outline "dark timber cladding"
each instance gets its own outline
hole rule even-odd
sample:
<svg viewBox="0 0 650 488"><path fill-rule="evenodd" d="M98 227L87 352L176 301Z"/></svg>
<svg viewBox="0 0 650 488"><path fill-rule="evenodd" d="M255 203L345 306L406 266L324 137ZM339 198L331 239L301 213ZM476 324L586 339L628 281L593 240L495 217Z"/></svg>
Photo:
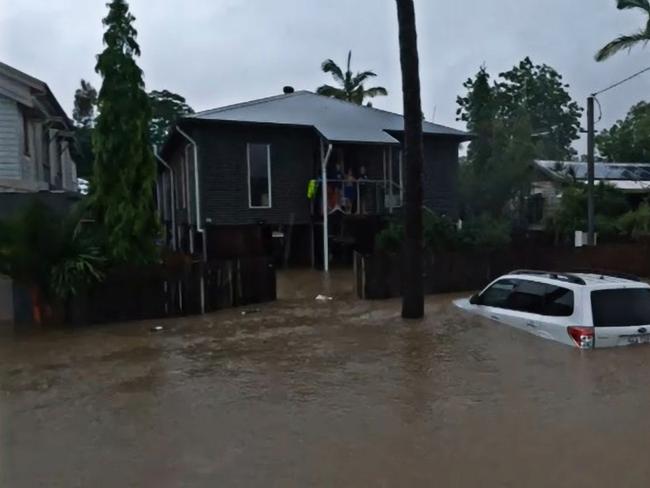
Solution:
<svg viewBox="0 0 650 488"><path fill-rule="evenodd" d="M311 205L306 193L308 180L319 177L319 136L310 128L194 121L188 128L199 146L200 184L203 215L211 224L220 225L256 224L262 222L269 224L290 224L305 224L311 222ZM425 162L423 174L424 205L431 210L454 217L457 211L458 138L446 136L426 136L424 143ZM247 150L248 143L270 144L272 208L249 208Z"/></svg>
<svg viewBox="0 0 650 488"><path fill-rule="evenodd" d="M210 223L220 225L254 224L262 221L269 224L289 224L292 213L295 225L311 222L310 202L306 196L307 182L314 177L318 162L318 138L312 129L296 127L284 127L257 125L226 124L215 122L193 124L193 132L198 145L204 218L211 219ZM248 143L270 144L272 208L249 208L247 149Z"/></svg>
<svg viewBox="0 0 650 488"><path fill-rule="evenodd" d="M240 255L239 250L245 248L250 255L257 254L259 246L265 247L273 230L282 238L282 231L295 228L290 241L310 243L305 253L317 261L321 247L316 238L323 221L322 193L310 200L307 195L309 180L321 180L323 176L322 158L324 153L332 153L327 168L328 189L341 190L340 176L336 177L338 165L358 178L361 165L365 168L368 181L364 206L368 217L373 213L384 216L400 212L404 170L399 151L403 146L404 120L401 115L301 91L201 112L179 121L180 130L172 131L160 155L168 166L160 169L159 192L167 208L172 206L177 210L165 213L166 228L174 227L180 246L199 250L196 217L201 216L198 230L206 229L210 248L218 248L221 253ZM423 121L424 156L423 179L423 203L428 209L453 218L457 216L458 145L471 137L465 132ZM198 185L200 193L197 213L193 152L197 152ZM333 195L336 203L336 192L327 191L326 206ZM327 224L328 232L337 233L336 225ZM243 226L259 228L238 231ZM257 245L251 246L245 243L256 240ZM181 129L192 139L182 136ZM296 246L292 246L291 253L297 252Z"/></svg>

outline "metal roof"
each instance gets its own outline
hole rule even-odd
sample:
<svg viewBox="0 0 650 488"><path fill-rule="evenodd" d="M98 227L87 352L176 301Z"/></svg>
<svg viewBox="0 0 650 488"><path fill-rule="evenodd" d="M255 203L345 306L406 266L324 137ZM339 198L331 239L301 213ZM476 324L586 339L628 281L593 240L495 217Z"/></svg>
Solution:
<svg viewBox="0 0 650 488"><path fill-rule="evenodd" d="M403 116L385 111L323 96L307 91L295 92L200 112L187 117L191 119L251 123L259 123L313 127L326 139L331 142L340 142L395 144L399 143L389 132L401 132L404 128ZM423 134L452 136L462 139L470 139L469 133L424 121L423 126Z"/></svg>
<svg viewBox="0 0 650 488"><path fill-rule="evenodd" d="M650 163L634 163L596 162L594 166L595 172L595 179L611 181L619 180L623 181L650 182ZM559 161L538 160L534 162L539 168L552 175L562 178L570 177L579 180L587 180L587 162Z"/></svg>

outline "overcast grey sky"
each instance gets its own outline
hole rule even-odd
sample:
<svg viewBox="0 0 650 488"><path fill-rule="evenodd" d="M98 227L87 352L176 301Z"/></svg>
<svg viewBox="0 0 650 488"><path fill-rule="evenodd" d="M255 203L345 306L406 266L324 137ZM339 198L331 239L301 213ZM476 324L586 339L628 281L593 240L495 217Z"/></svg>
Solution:
<svg viewBox="0 0 650 488"><path fill-rule="evenodd" d="M378 74L377 83L387 87L390 96L375 100L376 107L402 112L395 0L130 0L143 53L139 63L145 72L147 89L168 89L182 94L198 110L280 93L284 84L311 90L329 79L320 71L320 61L330 56L342 65L348 49L352 49L354 69L374 69ZM640 28L645 20L639 13L619 12L613 0L416 0L421 68L423 107L428 120L436 107L435 122L463 128L455 119L456 97L462 90L462 82L485 63L492 74L505 70L528 54L537 63L546 63L556 68L571 86L571 93L583 106L586 95L650 64L650 47L619 55L604 64L593 61L595 51L614 36ZM101 85L94 71L95 55L101 50L102 18L106 13L105 0L0 0L0 60L47 82L70 115L74 91L82 77ZM650 80L650 73L602 97L604 116L601 128L624 116L629 106L647 96Z"/></svg>

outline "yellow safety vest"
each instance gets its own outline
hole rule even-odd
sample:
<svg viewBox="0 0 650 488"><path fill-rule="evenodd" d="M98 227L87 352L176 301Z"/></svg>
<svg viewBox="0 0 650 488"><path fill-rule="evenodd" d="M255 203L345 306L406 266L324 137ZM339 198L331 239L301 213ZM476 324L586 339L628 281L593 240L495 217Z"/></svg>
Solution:
<svg viewBox="0 0 650 488"><path fill-rule="evenodd" d="M317 182L315 179L311 179L308 183L307 194L307 198L311 200L315 197L317 189Z"/></svg>

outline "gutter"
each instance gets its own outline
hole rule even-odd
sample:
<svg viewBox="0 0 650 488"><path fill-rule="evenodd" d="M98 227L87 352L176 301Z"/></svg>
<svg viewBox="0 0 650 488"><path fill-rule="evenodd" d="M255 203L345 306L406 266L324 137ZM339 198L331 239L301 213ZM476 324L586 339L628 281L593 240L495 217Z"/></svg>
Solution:
<svg viewBox="0 0 650 488"><path fill-rule="evenodd" d="M207 264L207 245L205 228L202 221L201 214L201 205L200 192L199 175L198 152L198 146L195 140L191 137L177 125L176 130L193 146L194 156L194 171L195 193L196 219L196 226L197 230L202 236L202 251L203 263ZM202 314L205 314L205 282L203 274L201 272L201 310Z"/></svg>
<svg viewBox="0 0 650 488"><path fill-rule="evenodd" d="M154 156L160 161L163 166L169 170L171 179L171 211L172 233L172 238L173 250L177 250L176 225L176 221L175 216L176 212L175 191L175 177L173 168L160 156L156 149L154 149Z"/></svg>

